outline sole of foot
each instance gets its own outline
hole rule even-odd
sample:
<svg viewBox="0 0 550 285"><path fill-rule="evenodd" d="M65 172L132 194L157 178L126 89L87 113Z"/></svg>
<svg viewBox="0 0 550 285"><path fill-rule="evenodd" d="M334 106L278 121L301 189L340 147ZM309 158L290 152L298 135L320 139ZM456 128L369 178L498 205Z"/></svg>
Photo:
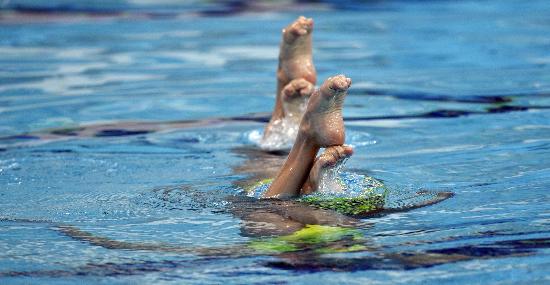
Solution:
<svg viewBox="0 0 550 285"><path fill-rule="evenodd" d="M303 117L300 127L300 131L305 133L310 140L319 147L328 147L336 145L343 145L345 138L345 130L342 115L342 107L347 91L351 85L351 79L342 75L338 75L333 77L328 78L318 90L310 97L307 108Z"/></svg>

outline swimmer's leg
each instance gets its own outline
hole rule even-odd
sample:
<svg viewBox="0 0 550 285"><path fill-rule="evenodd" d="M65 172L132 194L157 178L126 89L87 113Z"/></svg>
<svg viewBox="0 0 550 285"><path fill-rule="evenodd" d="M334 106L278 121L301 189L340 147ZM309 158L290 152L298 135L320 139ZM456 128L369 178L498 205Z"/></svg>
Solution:
<svg viewBox="0 0 550 285"><path fill-rule="evenodd" d="M319 184L321 178L322 172L328 168L336 166L339 163L353 154L353 147L345 145L341 145L339 146L333 146L325 149L325 151L316 159L307 179L303 186L300 194L305 195L310 194L318 190Z"/></svg>
<svg viewBox="0 0 550 285"><path fill-rule="evenodd" d="M313 20L302 16L283 29L282 34L282 40L280 45L279 58L279 62L277 72L277 84L275 105L270 122L266 126L263 138L267 140L273 128L276 128L277 123L286 116L284 104L286 98L283 93L284 88L290 86L287 84L296 79L302 79L314 86L316 82L316 73L312 57L312 42ZM293 104L293 100L286 103Z"/></svg>
<svg viewBox="0 0 550 285"><path fill-rule="evenodd" d="M295 143L286 161L268 190L263 197L282 198L292 197L299 195L301 188L307 179L318 151L322 147L328 147L343 144L345 139L345 132L342 115L342 105L348 89L351 84L351 79L341 75L327 79L318 91L311 96L306 111L300 124L298 135Z"/></svg>

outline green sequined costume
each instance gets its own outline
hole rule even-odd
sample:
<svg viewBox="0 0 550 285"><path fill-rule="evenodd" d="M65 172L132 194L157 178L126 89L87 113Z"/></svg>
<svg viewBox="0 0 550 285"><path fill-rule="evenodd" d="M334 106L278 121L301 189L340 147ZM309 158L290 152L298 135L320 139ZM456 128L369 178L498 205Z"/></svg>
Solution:
<svg viewBox="0 0 550 285"><path fill-rule="evenodd" d="M317 195L315 194L303 196L296 200L317 208L328 210L333 210L339 213L350 216L360 216L379 211L383 209L388 190L383 183L371 177L365 176L363 183L364 187L360 194L353 197L349 197L345 196L341 197L331 197L328 195ZM267 188L273 179L265 179L254 184L247 188L246 191L249 195L253 195L258 189Z"/></svg>
<svg viewBox="0 0 550 285"><path fill-rule="evenodd" d="M361 251L366 249L362 242L364 239L362 234L358 230L347 228L331 226L315 225L306 225L305 227L289 235L277 237L264 238L250 242L248 246L256 251L271 254L300 251L301 250L311 250L320 254L347 252Z"/></svg>

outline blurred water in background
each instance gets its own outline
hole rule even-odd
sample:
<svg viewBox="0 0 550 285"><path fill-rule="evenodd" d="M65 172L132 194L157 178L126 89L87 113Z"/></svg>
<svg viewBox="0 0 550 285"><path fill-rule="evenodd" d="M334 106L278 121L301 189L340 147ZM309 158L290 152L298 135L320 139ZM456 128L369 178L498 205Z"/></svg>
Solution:
<svg viewBox="0 0 550 285"><path fill-rule="evenodd" d="M541 284L548 283L550 222L549 212L550 160L550 6L547 1L354 1L285 2L265 1L11 1L0 1L0 219L0 283L218 283L330 283L421 284L433 282L458 284ZM298 256L292 261L276 256L214 259L169 252L108 249L75 240L54 230L54 223L71 224L96 235L127 242L173 244L181 247L230 246L250 241L240 234L240 219L224 211L226 196L236 194L235 181L244 177L232 170L247 160L232 149L252 145L247 135L262 128L273 105L280 29L301 14L315 18L314 58L320 79L342 72L354 80L344 110L349 143L357 148L347 167L370 174L397 190L435 189L455 192L455 197L431 207L369 219L370 226L358 229L386 256L420 253L471 257L465 261L439 264L416 262L393 263L368 253L343 253L313 260ZM225 117L225 121L189 128L171 127L184 120L208 120ZM105 122L118 126L109 129L94 127Z"/></svg>

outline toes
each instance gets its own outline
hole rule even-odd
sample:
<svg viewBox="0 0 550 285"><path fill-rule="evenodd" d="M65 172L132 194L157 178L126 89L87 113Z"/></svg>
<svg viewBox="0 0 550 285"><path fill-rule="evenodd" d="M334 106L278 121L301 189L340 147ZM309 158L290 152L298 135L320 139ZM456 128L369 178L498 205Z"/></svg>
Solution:
<svg viewBox="0 0 550 285"><path fill-rule="evenodd" d="M353 149L351 146L343 145L333 146L326 149L321 155L318 160L322 167L331 167L335 165L339 162L346 158L347 158L353 154Z"/></svg>
<svg viewBox="0 0 550 285"><path fill-rule="evenodd" d="M292 26L289 30L292 35L297 36L302 36L306 34L307 34L307 30L301 28L296 26Z"/></svg>
<svg viewBox="0 0 550 285"><path fill-rule="evenodd" d="M350 146L344 145L341 145L337 146L333 146L326 149L325 150L323 154L319 157L319 161L323 167L327 167L336 165L337 163L350 156L353 154L353 148Z"/></svg>
<svg viewBox="0 0 550 285"><path fill-rule="evenodd" d="M303 29L304 28L310 31L313 26L313 19L311 18L307 18L303 16L300 16L299 19L298 19Z"/></svg>
<svg viewBox="0 0 550 285"><path fill-rule="evenodd" d="M336 161L338 162L348 157L353 153L353 149L349 146L343 145L338 145L340 146L335 146L331 148L335 151L334 152L333 155Z"/></svg>
<svg viewBox="0 0 550 285"><path fill-rule="evenodd" d="M346 77L343 75L336 75L338 76L331 77L326 80L323 84L321 88L324 94L328 95L329 96L334 95L332 94L344 93L348 90L351 85L351 79Z"/></svg>
<svg viewBox="0 0 550 285"><path fill-rule="evenodd" d="M339 160L346 157L345 150L344 152L344 147L342 146L338 146L334 147L334 148L337 155L335 158Z"/></svg>
<svg viewBox="0 0 550 285"><path fill-rule="evenodd" d="M329 88L336 91L344 91L348 89L351 84L351 79L347 78L343 75L339 75L329 79L330 83L329 84Z"/></svg>
<svg viewBox="0 0 550 285"><path fill-rule="evenodd" d="M293 86L289 84L290 85L285 86L283 90L282 91L283 95L286 97L292 97L295 93L296 90L295 90Z"/></svg>
<svg viewBox="0 0 550 285"><path fill-rule="evenodd" d="M331 167L335 166L337 162L337 158L335 157L334 152L331 152L327 155L326 159L326 163L323 165L326 167Z"/></svg>
<svg viewBox="0 0 550 285"><path fill-rule="evenodd" d="M297 90L299 90L299 94L303 96L309 96L312 94L314 87L310 82L304 79L299 79L295 84L296 91Z"/></svg>
<svg viewBox="0 0 550 285"><path fill-rule="evenodd" d="M353 155L354 150L352 149L354 148L348 145L342 145L341 148L341 156L344 157L348 157L352 155Z"/></svg>
<svg viewBox="0 0 550 285"><path fill-rule="evenodd" d="M300 91L300 95L303 96L311 96L311 95L313 92L313 85L309 86L305 86L307 87L301 89Z"/></svg>
<svg viewBox="0 0 550 285"><path fill-rule="evenodd" d="M287 97L310 96L313 92L314 87L311 83L304 79L298 79L292 81L284 87L283 92L283 94Z"/></svg>
<svg viewBox="0 0 550 285"><path fill-rule="evenodd" d="M326 149L323 154L319 157L319 162L321 167L324 168L334 166L336 163L336 157L334 156L334 152L333 150L329 148L330 149Z"/></svg>
<svg viewBox="0 0 550 285"><path fill-rule="evenodd" d="M334 166L337 162L339 158L338 150L334 147L329 147L331 148L326 148L320 158L321 164L324 167L330 167Z"/></svg>
<svg viewBox="0 0 550 285"><path fill-rule="evenodd" d="M335 148L331 148L330 154L332 155L332 159L331 163L333 167L335 165L339 162L340 158L340 155L338 149L338 147L333 147Z"/></svg>
<svg viewBox="0 0 550 285"><path fill-rule="evenodd" d="M297 90L305 88L309 84L307 84L308 82L303 79L299 79L297 80L293 80L291 83L293 87Z"/></svg>
<svg viewBox="0 0 550 285"><path fill-rule="evenodd" d="M299 29L292 30L294 34L299 35L297 36L302 36L307 34L307 30L306 29L298 28Z"/></svg>
<svg viewBox="0 0 550 285"><path fill-rule="evenodd" d="M313 19L309 18L305 18L304 16L301 16L291 24L290 25L288 30L292 33L296 35L301 36L306 34L312 29L313 25Z"/></svg>

